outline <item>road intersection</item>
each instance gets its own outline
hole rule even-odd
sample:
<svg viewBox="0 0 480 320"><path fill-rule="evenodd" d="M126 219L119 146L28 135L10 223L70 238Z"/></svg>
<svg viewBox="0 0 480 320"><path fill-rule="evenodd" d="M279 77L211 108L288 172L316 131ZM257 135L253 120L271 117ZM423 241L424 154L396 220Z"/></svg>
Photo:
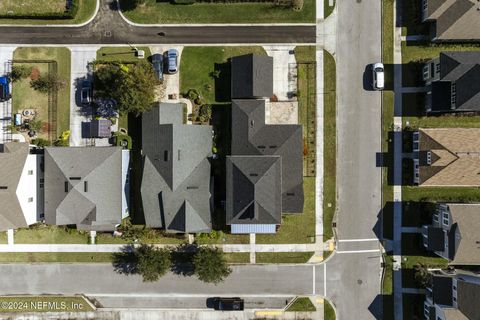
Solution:
<svg viewBox="0 0 480 320"><path fill-rule="evenodd" d="M117 274L110 264L16 264L0 265L0 273L10 275L2 280L1 294L84 294L97 300L106 307L114 308L126 302L135 307L146 306L161 308L170 303L182 303L177 307L184 308L189 300L195 308L201 306L207 296L242 296L255 301L264 300L264 307L277 307L294 295L324 296L334 303L339 320L355 318L360 320L381 319L381 248L380 244L381 176L376 160L381 148L381 93L364 90L367 65L381 60L381 2L372 1L338 2L335 16L336 36L333 49L337 67L338 189L337 250L327 261L319 264L289 265L248 265L234 266L232 275L224 282L215 286L202 283L193 278L169 274L155 283L143 283L138 276ZM0 27L0 43L20 45L92 45L181 43L186 44L239 44L256 43L313 44L323 42L317 36L315 25L225 26L135 26L127 23L118 14L112 0L101 0L98 15L89 24L79 27ZM325 22L320 20L319 29Z"/></svg>

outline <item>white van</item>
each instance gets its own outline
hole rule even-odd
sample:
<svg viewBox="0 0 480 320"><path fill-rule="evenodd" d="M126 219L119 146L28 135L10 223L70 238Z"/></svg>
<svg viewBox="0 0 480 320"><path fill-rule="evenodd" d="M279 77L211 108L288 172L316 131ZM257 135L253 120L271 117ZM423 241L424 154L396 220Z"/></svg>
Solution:
<svg viewBox="0 0 480 320"><path fill-rule="evenodd" d="M384 88L384 65L381 63L375 63L372 68L373 78L373 89L376 90L383 90Z"/></svg>

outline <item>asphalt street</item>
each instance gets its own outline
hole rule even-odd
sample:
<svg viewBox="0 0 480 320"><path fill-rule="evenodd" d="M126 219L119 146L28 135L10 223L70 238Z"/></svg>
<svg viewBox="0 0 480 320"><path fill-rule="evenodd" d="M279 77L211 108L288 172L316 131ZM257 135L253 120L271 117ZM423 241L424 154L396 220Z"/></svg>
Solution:
<svg viewBox="0 0 480 320"><path fill-rule="evenodd" d="M338 319L355 319L359 320L382 319L381 304L381 255L379 249L381 202L381 168L378 161L381 151L381 92L372 90L370 64L381 61L381 1L373 0L358 0L356 1L337 1L338 18L337 25L336 58L337 74L337 187L338 193L337 212L337 253L327 264L327 272L328 286L326 294L336 305ZM328 271L338 269L342 272L336 275Z"/></svg>
<svg viewBox="0 0 480 320"><path fill-rule="evenodd" d="M269 43L315 43L315 25L307 26L210 26L161 26L141 27L133 26L124 21L117 11L115 0L101 0L100 9L93 21L85 26L79 27L24 27L16 26L0 27L0 43L5 44L123 44L129 43L133 44L188 44Z"/></svg>
<svg viewBox="0 0 480 320"><path fill-rule="evenodd" d="M187 306L191 308L205 307L206 298L220 296L239 296L247 299L247 306L258 308L266 308L283 307L286 301L297 295L312 295L315 286L323 288L323 272L317 269L324 267L308 265L256 265L234 266L231 275L223 282L217 285L203 283L194 276L186 276L169 273L156 282L150 283L143 282L139 275L127 275L116 272L111 264L2 264L0 268L1 280L0 295L29 294L37 295L44 294L84 294L97 300L105 307L112 307L124 306L124 302L133 307L180 308ZM314 271L316 276L314 281Z"/></svg>

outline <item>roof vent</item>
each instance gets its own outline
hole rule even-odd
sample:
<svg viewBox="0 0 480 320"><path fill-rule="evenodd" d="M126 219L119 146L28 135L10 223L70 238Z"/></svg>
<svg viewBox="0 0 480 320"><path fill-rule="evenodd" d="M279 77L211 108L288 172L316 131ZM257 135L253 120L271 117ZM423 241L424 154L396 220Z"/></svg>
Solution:
<svg viewBox="0 0 480 320"><path fill-rule="evenodd" d="M84 181L84 192L88 192L88 181Z"/></svg>
<svg viewBox="0 0 480 320"><path fill-rule="evenodd" d="M250 127L253 127L255 123L255 121L254 120L250 120Z"/></svg>
<svg viewBox="0 0 480 320"><path fill-rule="evenodd" d="M0 186L0 190L7 190L8 188L8 186Z"/></svg>
<svg viewBox="0 0 480 320"><path fill-rule="evenodd" d="M259 175L256 173L250 173L249 175L253 177L257 177Z"/></svg>
<svg viewBox="0 0 480 320"><path fill-rule="evenodd" d="M295 193L287 193L287 196L295 196Z"/></svg>
<svg viewBox="0 0 480 320"><path fill-rule="evenodd" d="M68 189L68 181L65 181L64 186L64 190L67 194L69 190Z"/></svg>
<svg viewBox="0 0 480 320"><path fill-rule="evenodd" d="M192 190L199 189L199 187L197 186L187 186L186 190L187 188L187 190L191 190L194 189Z"/></svg>
<svg viewBox="0 0 480 320"><path fill-rule="evenodd" d="M256 147L260 149L264 149L267 147L263 145L259 145L259 146Z"/></svg>
<svg viewBox="0 0 480 320"><path fill-rule="evenodd" d="M426 155L426 161L428 165L431 165L431 153L429 150Z"/></svg>
<svg viewBox="0 0 480 320"><path fill-rule="evenodd" d="M165 150L164 153L164 161L168 161L169 159L169 154L168 150Z"/></svg>
<svg viewBox="0 0 480 320"><path fill-rule="evenodd" d="M271 149L277 148L277 145L272 145L268 147Z"/></svg>
<svg viewBox="0 0 480 320"><path fill-rule="evenodd" d="M81 180L81 177L69 177L70 180Z"/></svg>

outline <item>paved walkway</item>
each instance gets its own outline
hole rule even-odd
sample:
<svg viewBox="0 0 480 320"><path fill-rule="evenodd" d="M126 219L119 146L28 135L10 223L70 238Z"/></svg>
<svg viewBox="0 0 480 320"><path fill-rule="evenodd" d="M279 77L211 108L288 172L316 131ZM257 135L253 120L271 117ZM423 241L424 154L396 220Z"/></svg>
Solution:
<svg viewBox="0 0 480 320"><path fill-rule="evenodd" d="M93 252L119 252L127 245L119 244L46 244L0 244L0 252ZM319 244L265 244L255 244L252 251L252 244L231 244L215 245L220 248L227 252L308 252L321 251L322 242ZM156 245L156 247L173 247L176 245L161 244Z"/></svg>
<svg viewBox="0 0 480 320"><path fill-rule="evenodd" d="M401 45L401 27L395 27L394 30L394 209L393 216L394 214L393 257L394 261L393 268L394 272L393 279L394 311L394 320L403 320L403 309L402 278L401 266L402 256L401 242L402 236L402 151L402 147L403 143L402 138L402 68ZM400 25L397 21L401 16L401 12L396 9L400 9L400 2L395 0L393 5L394 11L394 26Z"/></svg>

